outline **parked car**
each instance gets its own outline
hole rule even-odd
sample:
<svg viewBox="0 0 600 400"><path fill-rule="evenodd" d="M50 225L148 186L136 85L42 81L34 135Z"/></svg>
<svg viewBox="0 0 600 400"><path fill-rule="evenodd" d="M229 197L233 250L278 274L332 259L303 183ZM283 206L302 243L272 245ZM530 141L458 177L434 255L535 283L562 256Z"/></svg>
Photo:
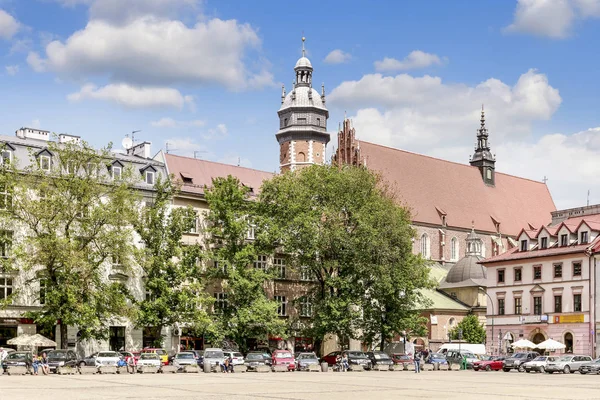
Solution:
<svg viewBox="0 0 600 400"><path fill-rule="evenodd" d="M120 352L120 353L123 358L125 362L129 364L129 360L133 358L133 362L134 366L137 362L137 360L135 354L131 352L124 351ZM139 355L138 353L138 357L139 359Z"/></svg>
<svg viewBox="0 0 600 400"><path fill-rule="evenodd" d="M276 350L272 352L272 366L279 365L286 365L289 371L294 371L296 367L295 361L294 357L290 351L286 350Z"/></svg>
<svg viewBox="0 0 600 400"><path fill-rule="evenodd" d="M539 356L539 354L535 352L518 352L507 358L504 361L503 371L508 372L512 369L516 369L520 372L524 372L524 364L529 361L533 360Z"/></svg>
<svg viewBox="0 0 600 400"><path fill-rule="evenodd" d="M224 355L226 359L227 358L231 357L232 361L232 365L244 365L244 357L241 353L234 351L224 351Z"/></svg>
<svg viewBox="0 0 600 400"><path fill-rule="evenodd" d="M377 365L392 366L394 363L390 356L387 354L381 351L374 351L370 352L367 352L366 354L370 361L370 368L374 367Z"/></svg>
<svg viewBox="0 0 600 400"><path fill-rule="evenodd" d="M204 364L208 363L211 367L216 366L217 366L223 363L225 358L223 350L219 348L209 348L204 351L204 357L203 362Z"/></svg>
<svg viewBox="0 0 600 400"><path fill-rule="evenodd" d="M600 373L600 358L597 359L591 362L582 364L579 368L580 375L581 374L593 373L597 374Z"/></svg>
<svg viewBox="0 0 600 400"><path fill-rule="evenodd" d="M591 356L573 355L564 355L559 358L555 361L548 363L546 367L546 372L549 373L558 372L569 373L573 373L579 370L579 367L587 363L593 362Z"/></svg>
<svg viewBox="0 0 600 400"><path fill-rule="evenodd" d="M198 365L197 360L194 353L190 352L181 352L176 354L175 353L173 360L172 365L179 369L183 369L186 365Z"/></svg>
<svg viewBox="0 0 600 400"><path fill-rule="evenodd" d="M116 366L118 362L121 358L121 356L119 353L112 351L105 351L103 352L99 352L95 360L96 367L97 366Z"/></svg>
<svg viewBox="0 0 600 400"><path fill-rule="evenodd" d="M344 351L347 355L350 369L352 370L353 366L360 365L365 369L371 369L371 361L364 352L358 351Z"/></svg>
<svg viewBox="0 0 600 400"><path fill-rule="evenodd" d="M245 362L245 364L248 368L249 370L253 370L260 365L266 365L271 366L271 361L269 357L269 359L265 358L262 352L251 352L246 355Z"/></svg>
<svg viewBox="0 0 600 400"><path fill-rule="evenodd" d="M76 367L78 360L78 358L75 352L71 350L53 350L47 353L49 370L56 373L59 366L67 366Z"/></svg>
<svg viewBox="0 0 600 400"><path fill-rule="evenodd" d="M78 361L78 365L81 367L86 366L95 366L96 364L96 358L98 354L98 352L97 352L83 358Z"/></svg>
<svg viewBox="0 0 600 400"><path fill-rule="evenodd" d="M162 365L167 365L169 361L169 356L166 350L165 350L161 348L146 348L142 350L142 354L145 353L152 353L156 354L160 357Z"/></svg>
<svg viewBox="0 0 600 400"><path fill-rule="evenodd" d="M143 353L141 354L139 359L137 365L138 370L145 366L148 366L157 368L157 369L161 367L162 363L162 359L161 358L158 354L149 352L147 353Z"/></svg>
<svg viewBox="0 0 600 400"><path fill-rule="evenodd" d="M475 354L467 350L457 350L453 349L446 352L446 359L449 365L456 364L462 364L464 358L466 357L467 364L467 368L469 369L473 368L473 364L479 360L475 355Z"/></svg>
<svg viewBox="0 0 600 400"><path fill-rule="evenodd" d="M314 352L300 352L295 357L297 370L301 370L300 371L308 369L310 365L319 365L319 360Z"/></svg>
<svg viewBox="0 0 600 400"><path fill-rule="evenodd" d="M446 357L446 355L442 353L431 353L426 362L427 363L433 364L437 363L442 364L446 364L448 363Z"/></svg>
<svg viewBox="0 0 600 400"><path fill-rule="evenodd" d="M335 365L337 361L337 357L341 355L342 352L340 351L334 351L322 357L321 362L327 362L329 366L331 366Z"/></svg>
<svg viewBox="0 0 600 400"><path fill-rule="evenodd" d="M546 369L546 365L550 362L556 361L559 357L551 356L537 356L534 360L523 363L523 367L527 373L533 371L537 371L543 373Z"/></svg>
<svg viewBox="0 0 600 400"><path fill-rule="evenodd" d="M391 355L392 361L397 365L411 364L414 362L412 357L409 356L405 354L399 353L395 353ZM444 358L445 360L445 355Z"/></svg>
<svg viewBox="0 0 600 400"><path fill-rule="evenodd" d="M498 371L503 369L504 357L496 356L490 356L485 359L474 362L472 367L474 371L482 370L489 371Z"/></svg>
<svg viewBox="0 0 600 400"><path fill-rule="evenodd" d="M2 366L5 373L9 367L16 366L21 366L26 367L29 372L33 361L33 357L31 352L16 352L12 351L3 361Z"/></svg>

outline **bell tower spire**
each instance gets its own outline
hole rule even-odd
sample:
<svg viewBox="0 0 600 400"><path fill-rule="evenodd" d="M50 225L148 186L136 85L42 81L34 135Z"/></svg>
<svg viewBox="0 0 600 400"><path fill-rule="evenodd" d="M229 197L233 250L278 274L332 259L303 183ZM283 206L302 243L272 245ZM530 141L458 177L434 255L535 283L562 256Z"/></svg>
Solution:
<svg viewBox="0 0 600 400"><path fill-rule="evenodd" d="M480 121L480 126L477 130L477 134L476 138L477 140L474 153L470 161L471 165L479 168L481 174L485 184L491 186L495 186L495 157L491 152L489 140L489 133L485 123L485 115L484 106L482 105Z"/></svg>

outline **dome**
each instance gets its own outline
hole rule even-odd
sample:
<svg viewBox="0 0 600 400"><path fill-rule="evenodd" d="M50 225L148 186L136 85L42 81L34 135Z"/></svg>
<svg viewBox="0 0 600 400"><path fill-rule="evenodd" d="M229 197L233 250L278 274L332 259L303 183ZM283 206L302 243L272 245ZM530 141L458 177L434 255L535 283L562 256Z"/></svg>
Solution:
<svg viewBox="0 0 600 400"><path fill-rule="evenodd" d="M308 68L312 69L312 65L309 59L303 56L297 62L294 68Z"/></svg>
<svg viewBox="0 0 600 400"><path fill-rule="evenodd" d="M294 106L308 106L326 109L325 105L323 103L321 96L318 91L311 87L307 86L297 86L293 91L287 94L282 104L280 109L282 109ZM292 95L294 91L295 92L294 99ZM311 92L311 99L309 96L309 92Z"/></svg>
<svg viewBox="0 0 600 400"><path fill-rule="evenodd" d="M456 263L450 270L446 278L446 283L458 283L470 280L486 280L486 271L484 266L477 263L484 258L476 255L467 255Z"/></svg>

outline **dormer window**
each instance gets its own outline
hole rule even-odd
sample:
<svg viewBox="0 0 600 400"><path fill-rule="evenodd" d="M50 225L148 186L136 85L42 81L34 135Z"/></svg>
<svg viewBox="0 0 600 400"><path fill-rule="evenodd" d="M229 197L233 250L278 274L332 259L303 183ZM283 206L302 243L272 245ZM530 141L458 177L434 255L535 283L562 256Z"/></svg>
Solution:
<svg viewBox="0 0 600 400"><path fill-rule="evenodd" d="M546 237L542 237L540 243L540 249L546 249L548 246L548 238Z"/></svg>
<svg viewBox="0 0 600 400"><path fill-rule="evenodd" d="M5 149L3 151L2 149L1 156L0 160L2 164L3 165L9 165L12 159L12 151Z"/></svg>
<svg viewBox="0 0 600 400"><path fill-rule="evenodd" d="M115 165L112 166L111 171L113 180L121 180L122 176L122 167Z"/></svg>
<svg viewBox="0 0 600 400"><path fill-rule="evenodd" d="M568 246L568 235L566 234L562 234L561 237L561 246Z"/></svg>
<svg viewBox="0 0 600 400"><path fill-rule="evenodd" d="M588 231L585 231L581 232L581 238L580 243L583 244L587 244L588 242Z"/></svg>
<svg viewBox="0 0 600 400"><path fill-rule="evenodd" d="M521 240L521 246L520 250L523 251L527 251L528 247L528 241L526 240Z"/></svg>
<svg viewBox="0 0 600 400"><path fill-rule="evenodd" d="M154 184L155 176L154 172L152 171L146 171L145 174L145 182L150 185L152 185Z"/></svg>
<svg viewBox="0 0 600 400"><path fill-rule="evenodd" d="M50 171L51 167L51 157L47 155L42 155L40 156L39 157L39 166L41 170L46 171Z"/></svg>

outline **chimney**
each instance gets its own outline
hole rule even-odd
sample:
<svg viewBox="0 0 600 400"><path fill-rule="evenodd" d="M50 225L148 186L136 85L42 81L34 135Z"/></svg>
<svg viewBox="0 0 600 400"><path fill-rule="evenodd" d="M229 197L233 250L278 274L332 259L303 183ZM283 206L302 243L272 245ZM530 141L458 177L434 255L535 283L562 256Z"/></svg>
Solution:
<svg viewBox="0 0 600 400"><path fill-rule="evenodd" d="M22 127L15 132L16 136L23 139L33 139L38 140L49 141L50 137L50 132L38 129Z"/></svg>
<svg viewBox="0 0 600 400"><path fill-rule="evenodd" d="M81 140L80 136L78 136L67 134L59 134L58 141L60 143L69 143L73 142L75 143L79 143L82 141Z"/></svg>
<svg viewBox="0 0 600 400"><path fill-rule="evenodd" d="M143 142L133 146L129 149L127 149L127 154L130 155L141 157L147 159L151 158L151 142Z"/></svg>

